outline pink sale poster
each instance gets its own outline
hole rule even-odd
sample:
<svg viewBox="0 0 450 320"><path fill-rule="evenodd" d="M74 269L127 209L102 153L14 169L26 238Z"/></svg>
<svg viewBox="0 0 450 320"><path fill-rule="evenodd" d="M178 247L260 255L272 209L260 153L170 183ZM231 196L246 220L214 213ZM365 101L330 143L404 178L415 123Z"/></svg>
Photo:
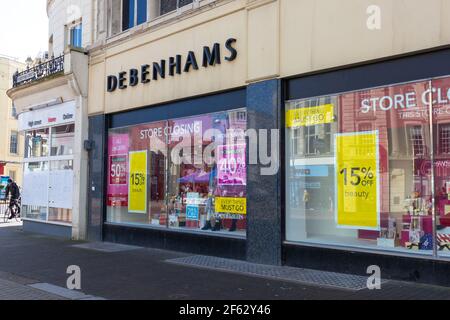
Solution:
<svg viewBox="0 0 450 320"><path fill-rule="evenodd" d="M246 165L246 145L224 145L218 146L217 155L218 170L217 177L218 181L218 185L225 186L246 185L247 178Z"/></svg>

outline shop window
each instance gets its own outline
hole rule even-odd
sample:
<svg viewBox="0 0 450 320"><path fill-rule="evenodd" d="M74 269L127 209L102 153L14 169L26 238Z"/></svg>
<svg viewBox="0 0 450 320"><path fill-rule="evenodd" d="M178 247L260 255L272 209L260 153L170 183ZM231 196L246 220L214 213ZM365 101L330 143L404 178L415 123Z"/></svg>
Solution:
<svg viewBox="0 0 450 320"><path fill-rule="evenodd" d="M49 153L49 129L47 128L45 129L35 130L26 132L25 137L25 158L32 158L47 157Z"/></svg>
<svg viewBox="0 0 450 320"><path fill-rule="evenodd" d="M432 100L436 102L433 105L433 128L436 138L434 141L435 154L433 167L427 166L424 170L434 168L434 184L436 224L436 241L438 257L450 258L450 98L450 77L438 79L432 81L432 85L436 90Z"/></svg>
<svg viewBox="0 0 450 320"><path fill-rule="evenodd" d="M244 136L247 124L245 110L238 110L176 119L110 130L108 140L107 221L111 223L142 225L148 225L159 228L167 228L219 234L246 236L246 142Z"/></svg>
<svg viewBox="0 0 450 320"><path fill-rule="evenodd" d="M71 223L72 221L72 210L70 209L56 208L49 208L48 221L54 222L65 223Z"/></svg>
<svg viewBox="0 0 450 320"><path fill-rule="evenodd" d="M47 219L47 206L42 206L26 205L22 205L22 213L21 211L22 216L28 219L38 220L42 221L46 221Z"/></svg>
<svg viewBox="0 0 450 320"><path fill-rule="evenodd" d="M18 153L18 132L16 131L12 131L10 135L10 154L17 155Z"/></svg>
<svg viewBox="0 0 450 320"><path fill-rule="evenodd" d="M49 169L49 163L44 161L40 162L28 162L24 163L24 177L22 195L22 215L27 218L36 220L45 221L47 220L47 210L48 202L47 198L48 182L48 178L47 174Z"/></svg>
<svg viewBox="0 0 450 320"><path fill-rule="evenodd" d="M38 172L44 172L48 171L48 162L26 162L24 166L24 172L25 174L29 173Z"/></svg>
<svg viewBox="0 0 450 320"><path fill-rule="evenodd" d="M50 170L54 171L61 170L73 170L73 160L62 160L60 161L51 161Z"/></svg>
<svg viewBox="0 0 450 320"><path fill-rule="evenodd" d="M51 137L51 156L58 156L73 155L74 140L75 128L75 124L70 124L68 125L58 126L51 129L52 136Z"/></svg>
<svg viewBox="0 0 450 320"><path fill-rule="evenodd" d="M147 0L122 0L122 30L124 31L134 27L143 23L147 21Z"/></svg>
<svg viewBox="0 0 450 320"><path fill-rule="evenodd" d="M432 175L429 108L422 97L430 87L430 81L419 82L358 91L324 97L286 102L286 240L292 242L309 243L333 246L368 248L428 255L433 254ZM406 95L410 98L414 96L417 103L405 106ZM318 138L323 139L324 150L320 150L314 142ZM445 201L441 204L444 218L447 208L450 214L450 200L445 210ZM440 182L441 188L446 185L446 179ZM445 167L446 163L442 162L440 166ZM396 97L388 95L395 92Z"/></svg>

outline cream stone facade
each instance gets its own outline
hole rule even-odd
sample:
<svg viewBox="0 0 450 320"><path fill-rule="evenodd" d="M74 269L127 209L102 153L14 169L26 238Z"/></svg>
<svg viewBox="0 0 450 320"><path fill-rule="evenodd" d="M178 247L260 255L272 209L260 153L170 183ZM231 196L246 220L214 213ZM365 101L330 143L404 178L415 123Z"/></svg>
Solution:
<svg viewBox="0 0 450 320"><path fill-rule="evenodd" d="M11 176L21 187L22 183L22 163L24 142L23 135L19 135L18 123L11 99L6 95L6 91L12 86L12 77L15 72L25 68L24 64L12 58L0 56L0 121L2 124L0 127L0 167L3 167L3 175ZM11 146L11 139L12 134L17 137L17 143L15 146Z"/></svg>
<svg viewBox="0 0 450 320"><path fill-rule="evenodd" d="M229 257L265 264L311 267L357 273L379 253L385 268L398 263L403 265L390 273L395 277L408 271L410 260L398 260L399 255L427 260L426 265L410 263L429 275L437 260L449 259L450 255L438 251L449 247L443 240L450 236L450 181L446 181L450 151L450 85L448 81L450 52L450 2L446 0L185 0L97 0L95 4L94 33L89 52L88 106L90 157L88 194L89 238L98 241L109 241L175 250L181 248L191 253ZM225 131L238 123L260 138L270 134L272 163L276 169L273 174L261 174L268 167L263 162L247 164L245 181L245 191L221 190L218 163L203 167L175 166L167 149L173 148L170 130L173 123L195 131L196 124ZM379 167L379 184L371 183L378 197L360 206L356 204L363 193L341 192L349 184L346 179L340 186L338 181L348 170L336 172L339 157L346 152L337 151L338 137L368 133L377 136L368 143L374 148L354 151L374 161L368 168L356 163L349 169L354 179L359 169L367 179L376 177L369 168ZM372 225L338 223L347 205L356 209L347 215L349 220L370 207ZM407 115L405 100L424 93L432 97L429 102L413 107L423 109ZM205 213L183 204L185 195L216 206ZM153 151L153 137L165 137L166 156ZM136 173L151 182L135 193ZM417 232L411 216L420 211L423 229ZM253 135L246 146L249 156L255 154ZM196 176L189 169L204 177L203 190L195 182ZM149 155L150 160L133 161L136 153ZM225 219L219 214L241 208L241 216L227 212ZM378 105L378 111L366 105L363 113L360 108L369 102ZM227 141L216 152L231 148ZM212 228L210 216L215 214L216 225ZM259 157L267 146L260 145ZM433 164L440 167L435 175ZM138 202L142 205L137 211L134 206ZM331 267L328 258L337 262Z"/></svg>
<svg viewBox="0 0 450 320"><path fill-rule="evenodd" d="M366 25L371 15L366 12L374 1L364 0L345 0L339 1L317 0L231 0L208 1L195 1L192 7L155 18L142 25L114 35L109 32L97 33L95 44L90 50L89 101L89 114L110 113L158 103L240 87L262 80L302 75L338 67L366 62L447 45L450 43L450 2L443 0L433 0L425 2L419 0L405 1L381 0L376 3L380 8L381 26L380 30L372 30ZM211 46L216 42L224 42L229 37L236 38L239 57L233 64L223 64L217 67L165 79L148 85L110 93L106 92L106 76L192 50L201 56L203 46ZM112 10L105 10L98 15L96 30L107 30L115 16L108 15ZM108 1L109 6L120 5L119 1Z"/></svg>

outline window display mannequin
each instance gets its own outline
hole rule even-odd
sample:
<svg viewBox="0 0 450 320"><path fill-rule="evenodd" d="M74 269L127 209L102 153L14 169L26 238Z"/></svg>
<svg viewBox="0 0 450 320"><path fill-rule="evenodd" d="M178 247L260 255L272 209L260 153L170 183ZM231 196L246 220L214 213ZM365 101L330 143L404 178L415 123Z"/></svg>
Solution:
<svg viewBox="0 0 450 320"><path fill-rule="evenodd" d="M207 214L206 222L204 227L201 229L204 231L213 229L212 224L212 222L213 218L215 220L214 215L215 217L214 206L214 199L213 190L211 189L209 189L208 197L206 202L206 206L205 210ZM213 227L215 228L217 226ZM215 225L215 221L214 222Z"/></svg>

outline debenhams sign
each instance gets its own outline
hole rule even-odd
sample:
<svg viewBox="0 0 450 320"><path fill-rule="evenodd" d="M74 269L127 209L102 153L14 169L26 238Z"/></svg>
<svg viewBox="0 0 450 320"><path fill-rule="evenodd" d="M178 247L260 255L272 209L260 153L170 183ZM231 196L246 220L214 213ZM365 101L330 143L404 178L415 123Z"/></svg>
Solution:
<svg viewBox="0 0 450 320"><path fill-rule="evenodd" d="M129 72L121 72L117 75L111 75L107 77L107 92L113 92L119 89L123 90L129 86L134 87L140 84L146 84L159 79L165 79L167 75L173 77L180 74L200 69L198 58L193 51L189 51L185 57L179 54L159 62L153 62L152 65L146 64L142 65L139 69L130 69ZM211 47L204 46L201 61L202 68L206 68L222 63L222 47L218 42ZM225 43L226 54L223 57L225 61L230 62L236 59L238 53L234 46L236 39L230 38Z"/></svg>

